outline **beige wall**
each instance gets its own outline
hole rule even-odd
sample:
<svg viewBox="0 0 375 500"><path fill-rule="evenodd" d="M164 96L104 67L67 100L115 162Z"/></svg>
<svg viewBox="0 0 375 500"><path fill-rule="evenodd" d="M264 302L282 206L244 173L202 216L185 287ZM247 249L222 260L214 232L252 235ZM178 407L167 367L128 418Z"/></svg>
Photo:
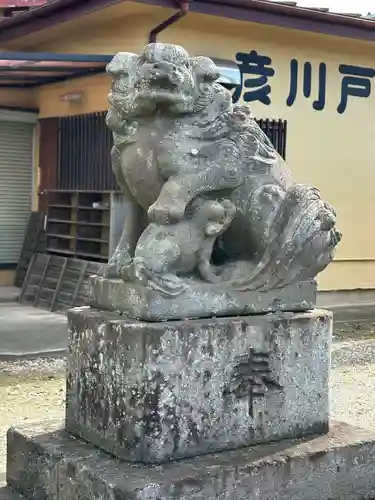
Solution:
<svg viewBox="0 0 375 500"><path fill-rule="evenodd" d="M11 270L0 270L0 286L13 286L14 284L15 275L15 271Z"/></svg>
<svg viewBox="0 0 375 500"><path fill-rule="evenodd" d="M29 90L7 89L0 89L0 106L9 106L23 108L33 108L37 106L35 98L34 91Z"/></svg>
<svg viewBox="0 0 375 500"><path fill-rule="evenodd" d="M334 262L319 278L320 289L342 289L375 288L375 233L368 229L367 221L375 211L374 183L375 179L372 150L375 135L374 110L375 94L369 99L350 97L346 113L340 116L336 109L340 100L341 76L337 70L340 63L372 66L375 44L283 29L195 14L190 15L160 35L160 40L184 45L191 54L205 54L234 60L237 52L247 52L253 49L271 57L275 75L272 79L271 106L258 103L250 104L256 117L276 117L288 120L288 137L287 148L288 160L296 180L317 185L324 195L337 208L339 228L345 233ZM148 31L172 12L168 10L126 2L74 22L47 33L45 42L29 38L23 42L34 43L33 50L93 53L114 53L121 50L139 52L147 41ZM82 113L107 109L108 78L104 75L41 88L35 95L42 117ZM306 60L313 64L312 98L303 98L301 79L296 103L288 108L285 101L289 93L289 64L291 58L297 58L301 67ZM319 112L312 109L312 101L316 98L317 66L321 62L327 63L327 96L325 109ZM83 103L74 105L60 102L58 97L64 92L83 89L85 96ZM69 38L64 34L69 28Z"/></svg>

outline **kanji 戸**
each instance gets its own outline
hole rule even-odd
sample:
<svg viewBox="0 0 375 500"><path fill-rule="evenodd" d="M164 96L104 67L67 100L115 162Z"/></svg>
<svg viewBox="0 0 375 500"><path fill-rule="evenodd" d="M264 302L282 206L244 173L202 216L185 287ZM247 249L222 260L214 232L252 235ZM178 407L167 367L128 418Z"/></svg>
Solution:
<svg viewBox="0 0 375 500"><path fill-rule="evenodd" d="M341 86L341 99L337 109L338 113L343 114L347 107L349 96L368 98L371 93L371 80L369 80L375 76L375 69L351 65L341 64L339 67L339 72L343 75Z"/></svg>

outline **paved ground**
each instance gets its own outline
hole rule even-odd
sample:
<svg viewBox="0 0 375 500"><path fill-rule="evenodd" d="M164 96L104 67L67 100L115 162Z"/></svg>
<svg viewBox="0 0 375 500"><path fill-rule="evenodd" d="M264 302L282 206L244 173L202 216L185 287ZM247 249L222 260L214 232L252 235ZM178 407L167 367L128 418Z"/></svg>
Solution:
<svg viewBox="0 0 375 500"><path fill-rule="evenodd" d="M0 301L0 360L7 360L22 357L30 358L35 356L58 355L64 354L68 343L68 338L66 324L66 317L63 315L28 306L20 305L16 303L5 303ZM369 322L355 323L348 324L340 322L335 324L335 332L337 339L363 338L367 336L375 337L375 325Z"/></svg>
<svg viewBox="0 0 375 500"><path fill-rule="evenodd" d="M0 360L9 359L22 356L31 358L36 355L46 355L54 353L58 356L67 349L67 341L66 321L64 316L30 307L18 305L17 300L20 293L20 288L0 286ZM366 330L368 324L375 319L375 304L369 303L358 305L332 305L330 309L334 310L335 330L347 329L345 322L349 321L353 324L349 329L349 334L353 336L360 335L360 326L358 331L355 322L364 323Z"/></svg>
<svg viewBox="0 0 375 500"><path fill-rule="evenodd" d="M67 339L66 318L62 315L53 313L28 306L24 306L17 303L20 292L20 288L0 286L0 360L22 357L32 357L36 355L62 354L66 349L68 340Z"/></svg>
<svg viewBox="0 0 375 500"><path fill-rule="evenodd" d="M11 303L0 303L0 359L9 359L13 357L22 356L30 357L37 353L44 355L63 352L67 346L67 335L66 318L62 315L27 306Z"/></svg>
<svg viewBox="0 0 375 500"><path fill-rule="evenodd" d="M11 302L17 302L21 291L19 288L11 286L0 286L0 303Z"/></svg>
<svg viewBox="0 0 375 500"><path fill-rule="evenodd" d="M336 324L344 322L355 321L375 321L375 304L371 303L364 303L362 304L353 305L351 304L335 305L327 306L326 308L333 311L334 316L334 320Z"/></svg>

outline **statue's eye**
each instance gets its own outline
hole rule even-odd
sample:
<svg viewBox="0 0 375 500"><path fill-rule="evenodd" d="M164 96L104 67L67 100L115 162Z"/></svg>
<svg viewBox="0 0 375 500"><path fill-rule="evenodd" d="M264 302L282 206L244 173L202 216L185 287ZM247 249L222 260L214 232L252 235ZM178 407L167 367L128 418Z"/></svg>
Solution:
<svg viewBox="0 0 375 500"><path fill-rule="evenodd" d="M203 74L202 81L206 83L210 83L214 81L214 79L212 75L213 74L211 74L205 73L207 74Z"/></svg>

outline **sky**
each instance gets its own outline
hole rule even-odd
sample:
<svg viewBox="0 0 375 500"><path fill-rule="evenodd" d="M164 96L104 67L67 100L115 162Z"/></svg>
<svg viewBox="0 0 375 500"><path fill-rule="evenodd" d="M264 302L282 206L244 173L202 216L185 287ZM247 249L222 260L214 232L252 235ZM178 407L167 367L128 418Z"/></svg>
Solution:
<svg viewBox="0 0 375 500"><path fill-rule="evenodd" d="M331 10L336 12L340 12L357 13L366 14L370 12L375 14L375 0L297 0L299 6L315 7L327 7Z"/></svg>

